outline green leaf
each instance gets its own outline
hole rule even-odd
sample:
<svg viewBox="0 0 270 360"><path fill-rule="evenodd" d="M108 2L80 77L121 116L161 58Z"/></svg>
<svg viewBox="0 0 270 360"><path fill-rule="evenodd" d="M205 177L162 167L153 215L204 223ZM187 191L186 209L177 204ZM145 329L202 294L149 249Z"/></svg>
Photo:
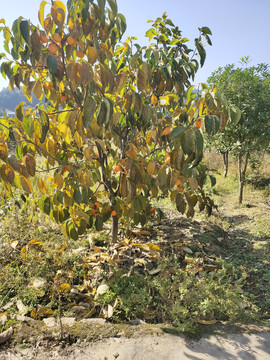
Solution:
<svg viewBox="0 0 270 360"><path fill-rule="evenodd" d="M85 128L88 128L92 121L94 113L95 113L96 109L96 102L94 98L90 97L88 97L84 105L84 107L82 117L83 123Z"/></svg>
<svg viewBox="0 0 270 360"><path fill-rule="evenodd" d="M108 125L109 123L111 112L111 105L108 99L104 98L101 102L97 116L97 121L98 125Z"/></svg>
<svg viewBox="0 0 270 360"><path fill-rule="evenodd" d="M21 121L23 120L24 112L22 103L20 103L15 109L15 115L17 119Z"/></svg>
<svg viewBox="0 0 270 360"><path fill-rule="evenodd" d="M11 39L11 34L9 30L5 28L3 31L4 33L4 48L9 54L10 52L9 47L9 43Z"/></svg>
<svg viewBox="0 0 270 360"><path fill-rule="evenodd" d="M41 197L38 201L38 205L42 212L46 213L48 215L50 214L51 204L50 199L51 198L45 195Z"/></svg>
<svg viewBox="0 0 270 360"><path fill-rule="evenodd" d="M26 42L27 44L29 40L29 22L26 20L22 20L20 23L20 28L21 34L23 38Z"/></svg>
<svg viewBox="0 0 270 360"><path fill-rule="evenodd" d="M78 230L76 225L73 221L69 223L67 227L69 237L73 240L77 240L78 238Z"/></svg>
<svg viewBox="0 0 270 360"><path fill-rule="evenodd" d="M210 46L212 46L212 42L210 38L207 34L203 34L203 35L205 38L207 42Z"/></svg>
<svg viewBox="0 0 270 360"><path fill-rule="evenodd" d="M30 115L23 117L23 128L26 134L31 138L33 138L33 120L31 115Z"/></svg>
<svg viewBox="0 0 270 360"><path fill-rule="evenodd" d="M82 195L79 189L75 189L73 196L74 201L78 204L80 205L81 203Z"/></svg>
<svg viewBox="0 0 270 360"><path fill-rule="evenodd" d="M111 10L113 14L115 18L118 12L118 9L117 4L115 0L107 0L111 9Z"/></svg>
<svg viewBox="0 0 270 360"><path fill-rule="evenodd" d="M241 118L242 114L241 110L238 107L234 106L230 106L229 109L229 114L230 118L233 123L233 124L237 125Z"/></svg>
<svg viewBox="0 0 270 360"><path fill-rule="evenodd" d="M200 61L201 68L203 66L206 58L206 52L202 42L200 41L198 40L200 39L195 39L195 45L197 49L199 54L198 54Z"/></svg>
<svg viewBox="0 0 270 360"><path fill-rule="evenodd" d="M212 187L216 185L216 179L213 175L209 175L210 181L211 181L211 185Z"/></svg>
<svg viewBox="0 0 270 360"><path fill-rule="evenodd" d="M212 35L212 33L210 29L207 27L205 26L201 28L201 31L206 34Z"/></svg>
<svg viewBox="0 0 270 360"><path fill-rule="evenodd" d="M126 23L126 19L125 19L124 15L123 15L119 13L118 15L118 19L120 24L121 36L125 33L127 27Z"/></svg>
<svg viewBox="0 0 270 360"><path fill-rule="evenodd" d="M205 128L208 135L211 135L212 134L213 124L212 117L210 116L205 116Z"/></svg>
<svg viewBox="0 0 270 360"><path fill-rule="evenodd" d="M196 94L192 93L192 90L197 86L195 85L194 85L190 87L187 92L187 96L186 96L188 101L189 99L190 101L191 95L193 99L195 95Z"/></svg>
<svg viewBox="0 0 270 360"><path fill-rule="evenodd" d="M47 133L49 129L49 118L46 112L42 110L39 110L39 121L41 126L42 132L41 139L40 137L40 141L42 144L45 140Z"/></svg>
<svg viewBox="0 0 270 360"><path fill-rule="evenodd" d="M47 65L49 70L51 74L55 76L57 72L57 68L58 62L57 58L53 55L49 55L47 58Z"/></svg>
<svg viewBox="0 0 270 360"><path fill-rule="evenodd" d="M95 226L97 231L101 231L103 228L103 220L101 216L97 216L95 222Z"/></svg>
<svg viewBox="0 0 270 360"><path fill-rule="evenodd" d="M171 137L172 139L180 136L185 132L186 128L180 125L180 126L177 127L168 135L170 139Z"/></svg>
<svg viewBox="0 0 270 360"><path fill-rule="evenodd" d="M186 203L184 197L181 193L177 193L176 196L176 206L178 211L182 214L184 214L186 209Z"/></svg>

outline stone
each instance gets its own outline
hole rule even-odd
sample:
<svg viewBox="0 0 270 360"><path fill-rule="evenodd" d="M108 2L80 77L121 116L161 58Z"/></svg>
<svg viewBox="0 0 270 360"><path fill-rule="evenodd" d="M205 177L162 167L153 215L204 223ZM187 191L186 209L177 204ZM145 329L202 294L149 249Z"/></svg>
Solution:
<svg viewBox="0 0 270 360"><path fill-rule="evenodd" d="M105 319L101 318L93 318L89 319L83 319L79 322L82 323L93 325L105 325L106 321Z"/></svg>

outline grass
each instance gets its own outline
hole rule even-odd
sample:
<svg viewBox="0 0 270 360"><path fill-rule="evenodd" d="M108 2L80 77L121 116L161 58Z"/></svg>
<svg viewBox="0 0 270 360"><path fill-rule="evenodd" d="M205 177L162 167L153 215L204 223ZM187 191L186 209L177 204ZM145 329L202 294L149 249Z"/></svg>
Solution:
<svg viewBox="0 0 270 360"><path fill-rule="evenodd" d="M108 232L97 233L91 232L75 241L65 238L57 225L38 211L35 202L35 194L24 201L15 193L15 200L20 203L20 208L14 204L14 198L9 198L1 205L0 250L0 313L6 313L9 317L8 321L0 326L0 331L5 329L14 322L19 311L16 301L21 300L25 307L25 314L39 320L49 316L74 316L78 319L93 317L104 317L113 323L122 324L131 320L138 318L150 323L167 323L178 331L193 334L205 330L206 324L218 321L243 322L266 321L270 314L270 267L269 190L268 186L258 187L254 180L246 185L243 205L237 205L237 186L236 165L232 163L229 170L228 179L218 175L216 187L208 190L219 207L210 218L198 213L194 219L187 219L180 216L166 199L159 200L159 204L167 216L164 220L149 225L147 235L143 236L137 231L131 232L131 239L122 239L117 245L110 245L108 241ZM210 154L210 164L217 169L221 168L220 158ZM260 183L268 183L264 179L270 178L270 168L265 165L264 174L260 173ZM253 174L249 168L249 175Z"/></svg>

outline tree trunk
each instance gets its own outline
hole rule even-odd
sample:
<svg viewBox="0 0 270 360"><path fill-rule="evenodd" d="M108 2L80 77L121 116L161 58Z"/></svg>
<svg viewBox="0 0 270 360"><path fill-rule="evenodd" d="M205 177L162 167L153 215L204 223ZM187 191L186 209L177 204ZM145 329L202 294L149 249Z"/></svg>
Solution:
<svg viewBox="0 0 270 360"><path fill-rule="evenodd" d="M223 157L224 169L224 177L227 177L228 171L228 166L229 152L227 151L223 153Z"/></svg>
<svg viewBox="0 0 270 360"><path fill-rule="evenodd" d="M112 217L112 243L116 243L118 239L118 230L119 220L117 215Z"/></svg>
<svg viewBox="0 0 270 360"><path fill-rule="evenodd" d="M238 157L238 161L239 179L239 201L238 199L239 204L242 204L243 198L243 193L245 182L246 177L246 173L249 157L249 153L248 151L245 157L244 166L242 169L243 157L242 153L239 153Z"/></svg>

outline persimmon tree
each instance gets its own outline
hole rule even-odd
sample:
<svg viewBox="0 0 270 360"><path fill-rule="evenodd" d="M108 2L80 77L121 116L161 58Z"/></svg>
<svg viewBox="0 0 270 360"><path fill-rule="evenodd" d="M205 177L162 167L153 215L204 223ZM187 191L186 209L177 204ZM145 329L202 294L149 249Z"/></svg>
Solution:
<svg viewBox="0 0 270 360"><path fill-rule="evenodd" d="M91 227L101 230L107 221L112 221L112 240L116 242L120 224L126 227L146 223L149 218L159 214L159 210L152 207L151 199L162 195L170 197L182 214L192 217L197 203L200 210L212 211L213 203L202 189L208 173L201 162L203 157L203 139L201 126L205 123L212 133L224 127L229 114L216 97L216 89L209 89L204 84L200 97L189 84L199 67L204 64L206 54L202 39L211 44L209 27L199 28L199 34L193 49L188 46L188 40L165 14L152 23L147 35L150 45L142 47L136 43L136 38L127 38L125 42L120 43L127 26L123 15L119 14L116 1L69 0L66 7L61 1L41 2L39 13L40 26L35 26L29 21L21 17L14 22L11 29L0 19L1 27L5 39L1 70L3 76L9 79L10 90L22 86L25 96L31 101L33 94L40 101L37 107L25 108L23 102L17 105L15 118L2 117L0 128L0 177L7 191L12 192L12 185L30 194L32 190L32 177L37 177L37 184L41 194L38 202L39 208L60 224L65 236L75 239ZM17 142L15 153L9 155L8 142L11 130ZM37 160L44 158L45 168L39 168Z"/></svg>

